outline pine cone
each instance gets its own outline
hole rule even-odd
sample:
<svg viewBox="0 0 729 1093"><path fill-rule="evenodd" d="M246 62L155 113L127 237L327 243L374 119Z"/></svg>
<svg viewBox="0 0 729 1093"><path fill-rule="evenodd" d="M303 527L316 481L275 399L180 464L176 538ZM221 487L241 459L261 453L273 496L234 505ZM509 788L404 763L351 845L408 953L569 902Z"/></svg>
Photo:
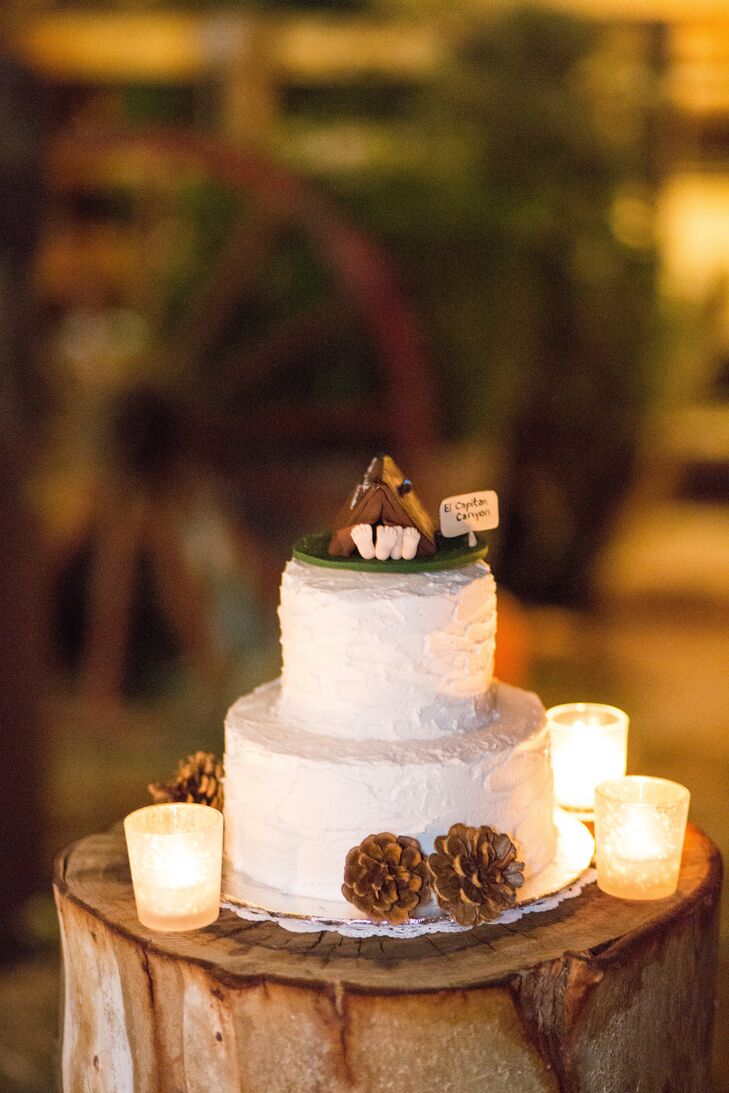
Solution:
<svg viewBox="0 0 729 1093"><path fill-rule="evenodd" d="M199 751L178 762L178 768L171 785L149 784L148 789L155 802L180 802L199 803L223 810L223 765L213 753Z"/></svg>
<svg viewBox="0 0 729 1093"><path fill-rule="evenodd" d="M494 919L502 910L514 906L516 899L516 891L523 883L524 863L516 860L517 850L508 835L496 832L488 826L472 827L460 824L450 826L448 834L435 838L435 850L428 858L432 885L439 907L462 925L471 926Z"/></svg>
<svg viewBox="0 0 729 1093"><path fill-rule="evenodd" d="M388 832L369 836L347 854L342 892L345 898L375 922L402 924L429 895L429 876L427 862L416 839L405 836L396 837Z"/></svg>

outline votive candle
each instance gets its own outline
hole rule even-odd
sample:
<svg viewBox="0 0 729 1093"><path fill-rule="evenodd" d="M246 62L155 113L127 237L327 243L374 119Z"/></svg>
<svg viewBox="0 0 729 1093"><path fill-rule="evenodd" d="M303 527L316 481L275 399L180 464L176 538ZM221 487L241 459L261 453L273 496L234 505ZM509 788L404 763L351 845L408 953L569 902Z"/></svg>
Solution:
<svg viewBox="0 0 729 1093"><path fill-rule="evenodd" d="M163 931L182 931L200 928L215 921L219 913L222 862L223 816L219 810L207 805L187 803L163 803L140 808L125 818L124 825L137 912L140 922L151 929Z"/></svg>
<svg viewBox="0 0 729 1093"><path fill-rule="evenodd" d="M673 894L677 886L690 798L689 790L680 784L661 778L638 776L629 776L605 782L597 787L595 797L595 824L597 879L598 886L608 894L626 899L647 900L664 898Z"/></svg>
<svg viewBox="0 0 729 1093"><path fill-rule="evenodd" d="M629 715L616 707L597 703L575 702L555 706L547 711L547 722L550 732L552 761L556 802L563 807L589 815L593 814L595 789L599 783L620 777L626 773Z"/></svg>

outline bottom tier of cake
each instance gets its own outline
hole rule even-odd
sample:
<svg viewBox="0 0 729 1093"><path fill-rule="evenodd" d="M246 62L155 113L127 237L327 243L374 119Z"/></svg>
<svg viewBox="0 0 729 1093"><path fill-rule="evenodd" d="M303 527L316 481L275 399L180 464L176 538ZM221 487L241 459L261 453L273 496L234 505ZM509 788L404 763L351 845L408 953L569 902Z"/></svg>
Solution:
<svg viewBox="0 0 729 1093"><path fill-rule="evenodd" d="M399 743L324 737L282 718L279 709L280 688L278 679L241 698L230 710L226 721L225 842L228 865L254 880L285 892L327 900L339 900L346 852L370 833L384 831L417 837L426 852L432 851L434 839L453 823L486 824L512 835L526 864L526 876L539 872L551 860L555 846L552 779L543 707L535 695L497 682L490 719L481 729L440 739Z"/></svg>

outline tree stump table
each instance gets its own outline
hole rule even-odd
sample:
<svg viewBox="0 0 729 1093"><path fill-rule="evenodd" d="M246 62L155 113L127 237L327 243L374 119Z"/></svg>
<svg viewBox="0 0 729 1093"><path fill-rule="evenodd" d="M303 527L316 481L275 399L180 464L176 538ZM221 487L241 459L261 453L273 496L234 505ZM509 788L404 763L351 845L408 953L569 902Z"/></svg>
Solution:
<svg viewBox="0 0 729 1093"><path fill-rule="evenodd" d="M718 851L702 833L689 825L678 894L660 902L624 902L605 895L593 884L552 911L530 914L508 926L487 926L462 934L432 935L410 940L346 939L336 933L294 934L272 923L247 923L225 910L213 926L183 935L147 931L136 918L123 834L118 830L80 840L56 859L55 892L61 925L65 977L61 1061L63 1090L120 1093L391 1093L527 1093L556 1090L595 1093L705 1093L709 1088L721 866Z"/></svg>

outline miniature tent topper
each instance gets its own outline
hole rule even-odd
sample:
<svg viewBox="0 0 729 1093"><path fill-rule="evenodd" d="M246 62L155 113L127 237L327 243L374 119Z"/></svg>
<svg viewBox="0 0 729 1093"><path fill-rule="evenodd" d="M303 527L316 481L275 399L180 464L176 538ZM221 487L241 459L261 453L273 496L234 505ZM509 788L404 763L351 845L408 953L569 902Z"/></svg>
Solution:
<svg viewBox="0 0 729 1093"><path fill-rule="evenodd" d="M363 558L384 560L388 558L408 560L416 556L427 556L435 554L437 549L434 523L418 500L411 483L390 456L378 455L370 463L362 480L356 486L335 518L328 549L329 555L337 557L349 557L356 549Z"/></svg>

